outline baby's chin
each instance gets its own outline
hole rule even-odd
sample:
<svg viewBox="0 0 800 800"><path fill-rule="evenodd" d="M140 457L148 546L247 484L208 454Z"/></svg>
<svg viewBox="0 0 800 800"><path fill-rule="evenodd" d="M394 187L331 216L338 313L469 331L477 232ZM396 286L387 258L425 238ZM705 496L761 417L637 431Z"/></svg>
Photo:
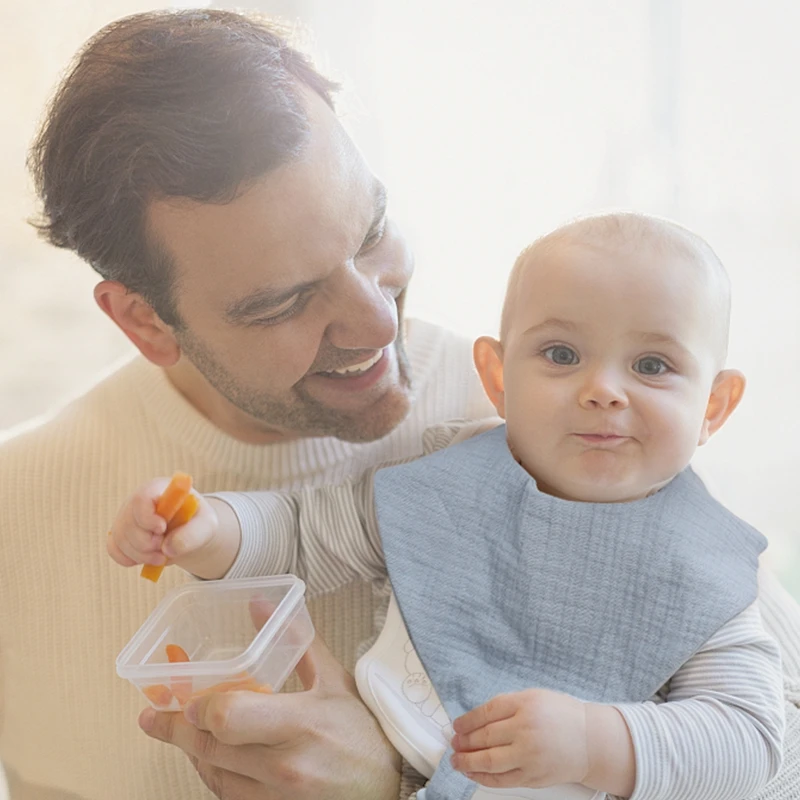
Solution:
<svg viewBox="0 0 800 800"><path fill-rule="evenodd" d="M575 502L598 503L624 503L643 499L655 493L663 487L664 483L655 484L649 483L645 485L618 481L582 481L554 479L551 484L545 481L537 481L537 485L540 491L561 499Z"/></svg>

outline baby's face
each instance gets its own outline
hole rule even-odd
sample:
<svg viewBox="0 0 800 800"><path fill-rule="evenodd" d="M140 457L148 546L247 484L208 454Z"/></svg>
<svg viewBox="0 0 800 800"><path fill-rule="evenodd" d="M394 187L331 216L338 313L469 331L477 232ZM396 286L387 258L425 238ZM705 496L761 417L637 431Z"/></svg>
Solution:
<svg viewBox="0 0 800 800"><path fill-rule="evenodd" d="M619 502L641 498L664 485L688 464L700 440L710 389L720 366L712 318L719 311L708 275L685 257L640 247L620 251L564 241L523 269L503 346L504 407L510 448L544 491L563 498L591 502Z"/></svg>

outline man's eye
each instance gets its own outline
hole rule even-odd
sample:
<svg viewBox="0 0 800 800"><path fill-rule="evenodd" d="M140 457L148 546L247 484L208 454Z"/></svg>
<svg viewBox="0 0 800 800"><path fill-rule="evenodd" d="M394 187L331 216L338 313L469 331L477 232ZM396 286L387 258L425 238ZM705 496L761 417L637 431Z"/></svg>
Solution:
<svg viewBox="0 0 800 800"><path fill-rule="evenodd" d="M258 325L267 325L276 323L287 319L296 313L301 310L306 301L305 295L301 292L292 296L277 307L268 315L262 316L254 320L251 324Z"/></svg>
<svg viewBox="0 0 800 800"><path fill-rule="evenodd" d="M634 370L645 376L655 376L660 375L670 370L669 366L661 358L649 356L639 359L634 365Z"/></svg>
<svg viewBox="0 0 800 800"><path fill-rule="evenodd" d="M359 254L363 253L375 247L381 240L385 234L386 226L386 220L384 219L380 224L378 228L372 230L365 239L359 251Z"/></svg>
<svg viewBox="0 0 800 800"><path fill-rule="evenodd" d="M577 354L572 348L562 345L556 345L546 348L543 352L546 358L556 365L563 366L571 366L579 363L579 358Z"/></svg>

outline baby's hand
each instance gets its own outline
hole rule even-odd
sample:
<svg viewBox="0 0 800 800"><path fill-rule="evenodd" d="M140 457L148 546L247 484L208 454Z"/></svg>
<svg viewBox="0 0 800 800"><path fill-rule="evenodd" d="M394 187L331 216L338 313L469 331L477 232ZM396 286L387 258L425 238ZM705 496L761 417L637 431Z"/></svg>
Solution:
<svg viewBox="0 0 800 800"><path fill-rule="evenodd" d="M158 566L176 563L192 572L192 565L202 558L204 553L212 548L219 525L217 514L209 502L193 490L199 501L198 510L186 524L168 529L166 520L156 514L156 502L169 484L170 478L158 478L149 482L136 491L124 504L118 513L107 539L107 550L112 559L121 565L128 567L140 564L150 564Z"/></svg>
<svg viewBox="0 0 800 800"><path fill-rule="evenodd" d="M451 743L455 752L451 759L452 766L483 786L500 788L523 787L539 788L567 783L582 783L589 772L585 704L572 696L544 689L529 689L524 691L500 695L456 719L453 724L456 733Z"/></svg>

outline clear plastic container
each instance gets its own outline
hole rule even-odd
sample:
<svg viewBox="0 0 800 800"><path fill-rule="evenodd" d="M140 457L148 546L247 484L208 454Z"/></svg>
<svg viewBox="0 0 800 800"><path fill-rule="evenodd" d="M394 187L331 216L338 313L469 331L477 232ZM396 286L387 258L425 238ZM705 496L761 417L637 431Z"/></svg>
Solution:
<svg viewBox="0 0 800 800"><path fill-rule="evenodd" d="M305 583L294 575L273 576L191 583L173 590L167 594L116 658L117 674L134 684L157 710L178 710L192 697L210 692L240 689L268 692L278 692L312 641L314 630L304 599ZM189 662L170 662L167 645L177 645ZM257 630L254 617L268 620Z"/></svg>

